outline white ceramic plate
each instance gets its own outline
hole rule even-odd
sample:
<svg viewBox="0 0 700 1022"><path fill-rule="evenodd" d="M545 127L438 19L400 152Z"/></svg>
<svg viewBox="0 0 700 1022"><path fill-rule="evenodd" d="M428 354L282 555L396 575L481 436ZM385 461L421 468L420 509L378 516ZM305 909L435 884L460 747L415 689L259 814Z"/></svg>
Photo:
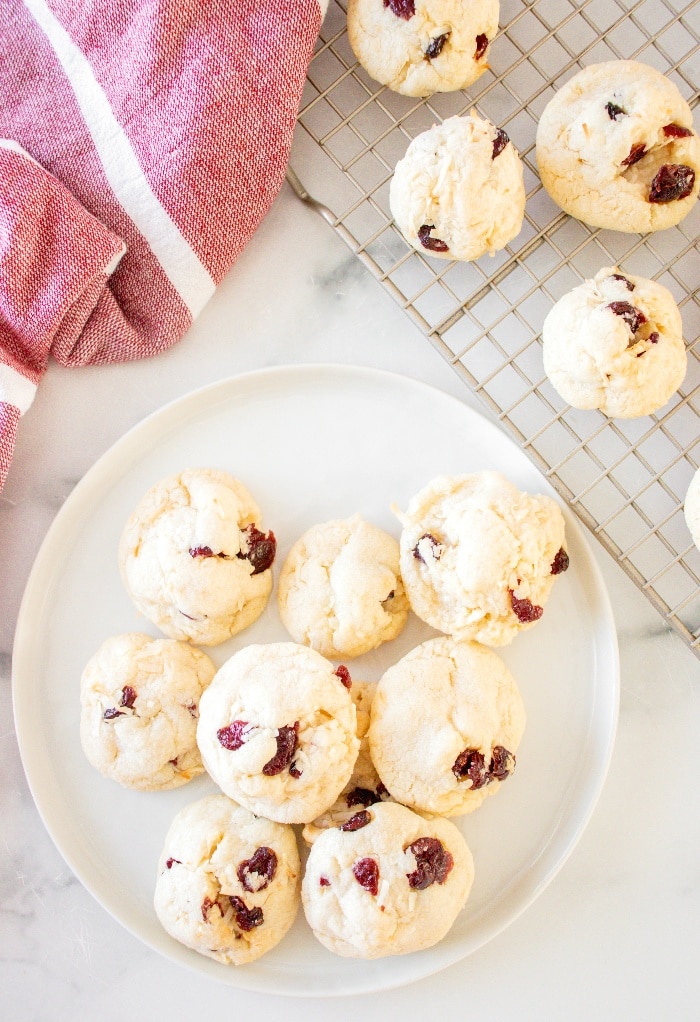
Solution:
<svg viewBox="0 0 700 1022"><path fill-rule="evenodd" d="M618 710L619 668L613 616L602 579L576 519L564 508L571 568L557 580L541 622L500 652L519 682L529 718L515 775L475 813L458 820L475 857L476 878L470 899L447 938L431 950L368 962L335 957L315 940L301 913L281 944L257 962L240 968L222 966L179 945L162 930L151 907L156 864L170 819L181 806L216 789L205 776L174 792L138 794L100 776L84 759L79 738L79 677L86 661L108 635L134 629L159 634L136 614L120 583L116 553L122 526L141 495L161 477L191 466L217 466L239 476L251 490L278 539L278 567L294 540L312 524L357 513L399 536L390 504L404 508L411 496L435 475L497 468L523 490L554 493L525 455L501 431L457 400L413 380L379 371L341 366L296 366L266 370L230 379L185 396L152 415L115 444L84 477L60 511L37 557L20 610L14 653L13 690L17 734L29 785L46 826L69 866L108 912L155 950L206 975L240 988L291 995L363 993L393 987L424 977L462 959L512 922L556 874L578 840L599 796L611 754ZM413 646L434 633L412 616L401 638L349 664L355 676L374 679ZM287 639L273 597L263 617L243 635L208 651L219 665L243 644Z"/></svg>

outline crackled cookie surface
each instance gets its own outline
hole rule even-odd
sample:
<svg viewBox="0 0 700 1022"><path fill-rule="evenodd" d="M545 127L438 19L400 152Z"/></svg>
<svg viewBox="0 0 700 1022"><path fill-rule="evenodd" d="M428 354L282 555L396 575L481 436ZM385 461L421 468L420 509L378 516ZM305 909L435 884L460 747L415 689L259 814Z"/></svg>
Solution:
<svg viewBox="0 0 700 1022"><path fill-rule="evenodd" d="M312 845L302 885L302 901L306 918L319 942L336 954L347 957L374 958L408 953L432 946L446 935L468 898L474 876L473 857L459 830L448 820L437 818L427 821L404 806L394 803L380 803L359 811L340 829L325 830Z"/></svg>
<svg viewBox="0 0 700 1022"><path fill-rule="evenodd" d="M346 667L335 667L317 652L296 643L252 644L235 653L220 669L200 702L197 742L207 771L226 794L257 814L286 823L307 823L330 807L349 780L359 751L355 708L347 686L352 684Z"/></svg>
<svg viewBox="0 0 700 1022"><path fill-rule="evenodd" d="M499 0L477 0L466 5L459 0L349 0L347 17L348 37L356 58L373 79L399 93L409 96L427 96L437 92L447 92L467 88L487 69L490 43L498 30Z"/></svg>
<svg viewBox="0 0 700 1022"><path fill-rule="evenodd" d="M372 702L376 688L376 683L353 678L350 693L356 708L357 726L357 734L360 741L359 753L350 779L332 806L318 817L303 827L303 838L310 846L323 830L343 825L361 809L366 809L375 803L390 800L391 796L381 781L371 757L368 735Z"/></svg>
<svg viewBox="0 0 700 1022"><path fill-rule="evenodd" d="M120 540L119 561L123 582L137 609L171 638L193 641L205 645L219 644L252 624L265 609L272 587L272 565L276 549L275 534L263 532L260 510L245 486L226 472L213 469L190 469L157 482L144 496L128 520Z"/></svg>
<svg viewBox="0 0 700 1022"><path fill-rule="evenodd" d="M411 499L405 513L398 513L403 526L400 540L402 577L413 611L432 627L461 639L471 639L493 646L507 645L520 631L532 627L541 618L556 577L568 568L569 560L565 547L563 515L555 501L545 495L532 495L519 490L500 473L488 470L469 474L437 477Z"/></svg>
<svg viewBox="0 0 700 1022"><path fill-rule="evenodd" d="M308 645L330 658L340 659L358 656L397 636L407 620L408 606L399 573L399 549L397 541L385 531L355 515L349 519L332 521L311 527L293 546L281 569L278 590L279 608L283 623L295 641Z"/></svg>
<svg viewBox="0 0 700 1022"><path fill-rule="evenodd" d="M574 407L581 409L597 408L611 417L629 418L649 414L663 407L682 382L688 366L680 313L671 292L657 282L622 272L616 267L608 267L562 297L545 318L542 335L544 369L557 392Z"/></svg>
<svg viewBox="0 0 700 1022"><path fill-rule="evenodd" d="M458 642L446 636L422 643L389 669L380 679L372 707L369 737L371 755L382 780L396 800L415 809L450 816L468 813L478 808L487 796L493 795L515 770L515 755L525 729L525 711L517 683L500 657L494 651L475 642Z"/></svg>
<svg viewBox="0 0 700 1022"><path fill-rule="evenodd" d="M542 183L554 201L569 214L593 226L629 232L650 232L676 225L689 213L696 201L700 184L700 143L693 127L691 110L674 83L652 67L636 61L611 61L590 66L575 74L550 100L539 121L536 140L537 161Z"/></svg>
<svg viewBox="0 0 700 1022"><path fill-rule="evenodd" d="M291 926L298 910L301 870L295 835L291 827L257 817L221 794L206 797L185 807L174 818L167 834L159 861L154 900L155 911L163 927L172 937L201 954L226 964L241 965L255 960L279 943Z"/></svg>
<svg viewBox="0 0 700 1022"><path fill-rule="evenodd" d="M475 114L454 116L420 134L411 142L403 159L397 163L390 185L390 207L397 226L405 238L417 251L442 259L472 260L501 249L518 234L522 226L525 204L523 169L519 155L503 130Z"/></svg>
<svg viewBox="0 0 700 1022"><path fill-rule="evenodd" d="M206 654L186 643L168 639L156 639L141 633L127 633L108 638L87 663L82 674L80 733L82 746L90 763L104 775L129 788L144 790L170 789L183 785L204 771L196 741L196 728L200 697L215 674L215 666Z"/></svg>

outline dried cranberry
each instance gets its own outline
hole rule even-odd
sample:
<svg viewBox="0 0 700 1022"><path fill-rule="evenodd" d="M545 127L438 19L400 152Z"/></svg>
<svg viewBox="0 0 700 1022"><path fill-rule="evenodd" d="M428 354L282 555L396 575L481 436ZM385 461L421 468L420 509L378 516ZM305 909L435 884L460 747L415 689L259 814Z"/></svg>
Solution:
<svg viewBox="0 0 700 1022"><path fill-rule="evenodd" d="M672 123L664 126L662 129L666 137L675 138L690 137L694 132L690 129L674 123Z"/></svg>
<svg viewBox="0 0 700 1022"><path fill-rule="evenodd" d="M568 569L570 562L568 554L562 546L555 556L550 569L552 575L557 575L564 572Z"/></svg>
<svg viewBox="0 0 700 1022"><path fill-rule="evenodd" d="M416 858L416 871L406 875L411 889L423 890L435 883L443 884L454 864L453 858L438 839L431 837L422 837L407 846Z"/></svg>
<svg viewBox="0 0 700 1022"><path fill-rule="evenodd" d="M118 710L116 707L112 707L105 710L103 714L103 720L110 720L115 718L121 715L124 715L122 711Z"/></svg>
<svg viewBox="0 0 700 1022"><path fill-rule="evenodd" d="M654 331L649 336L647 339L648 343L654 344L658 343L660 337L658 332Z"/></svg>
<svg viewBox="0 0 700 1022"><path fill-rule="evenodd" d="M260 846L255 851L250 859L244 860L238 865L237 872L238 879L245 890L249 892L255 892L263 890L267 887L274 877L277 869L278 860L275 851L266 846Z"/></svg>
<svg viewBox="0 0 700 1022"><path fill-rule="evenodd" d="M380 801L381 797L378 792L376 793L370 789L360 787L356 787L346 794L345 799L348 809L356 805L361 805L366 808Z"/></svg>
<svg viewBox="0 0 700 1022"><path fill-rule="evenodd" d="M518 619L521 623L528 623L533 622L542 617L543 609L541 606L535 605L527 598L518 598L512 590L509 590L510 594L512 608Z"/></svg>
<svg viewBox="0 0 700 1022"><path fill-rule="evenodd" d="M276 737L277 749L275 755L262 767L262 773L266 776L275 776L282 772L291 762L297 747L297 741L298 721L292 726L281 726Z"/></svg>
<svg viewBox="0 0 700 1022"><path fill-rule="evenodd" d="M629 155L622 161L622 165L628 167L633 165L641 159L646 154L646 148L643 142L632 145Z"/></svg>
<svg viewBox="0 0 700 1022"><path fill-rule="evenodd" d="M254 525L250 525L243 531L244 541L244 547L237 554L238 559L247 559L253 567L252 576L260 573L271 567L276 555L276 539L272 530L266 535Z"/></svg>
<svg viewBox="0 0 700 1022"><path fill-rule="evenodd" d="M217 738L222 746L230 751L236 751L245 743L242 734L245 728L249 726L247 721L237 720L227 726L217 730Z"/></svg>
<svg viewBox="0 0 700 1022"><path fill-rule="evenodd" d="M627 290L632 291L635 289L635 285L627 278L623 275L618 273L611 274L611 279L616 280L625 284Z"/></svg>
<svg viewBox="0 0 700 1022"><path fill-rule="evenodd" d="M258 926L262 925L264 920L262 908L258 907L250 909L240 897L235 896L229 896L229 900L233 909L238 927L243 931L248 932Z"/></svg>
<svg viewBox="0 0 700 1022"><path fill-rule="evenodd" d="M352 867L353 874L358 883L373 896L378 895L379 885L379 870L378 863L373 859L368 857L357 860Z"/></svg>
<svg viewBox="0 0 700 1022"><path fill-rule="evenodd" d="M185 707L193 718L198 719L198 706L194 703L189 703L185 705Z"/></svg>
<svg viewBox="0 0 700 1022"><path fill-rule="evenodd" d="M423 563L426 563L424 554L420 548L422 542L424 552L429 552L433 560L439 560L441 556L443 547L436 537L429 533L425 533L419 539L412 552L414 557ZM427 549L424 541L428 541Z"/></svg>
<svg viewBox="0 0 700 1022"><path fill-rule="evenodd" d="M409 20L415 13L415 4L414 0L383 0L384 8L388 7L394 15L405 20Z"/></svg>
<svg viewBox="0 0 700 1022"><path fill-rule="evenodd" d="M418 233L418 237L423 247L431 251L435 251L444 252L448 251L448 246L443 240L431 236L430 232L434 229L434 225L423 224L419 229Z"/></svg>
<svg viewBox="0 0 700 1022"><path fill-rule="evenodd" d="M198 546L189 549L190 556L194 558L198 557L203 558L207 558L215 556L210 546Z"/></svg>
<svg viewBox="0 0 700 1022"><path fill-rule="evenodd" d="M471 780L471 790L476 790L488 783L489 778L484 755L477 750L469 748L460 753L452 767L452 771L459 780Z"/></svg>
<svg viewBox="0 0 700 1022"><path fill-rule="evenodd" d="M290 764L289 771L290 775L294 778L297 779L302 776L302 772L297 766L295 760Z"/></svg>
<svg viewBox="0 0 700 1022"><path fill-rule="evenodd" d="M132 708L136 699L137 694L134 688L127 685L122 690L122 696L120 704L122 707Z"/></svg>
<svg viewBox="0 0 700 1022"><path fill-rule="evenodd" d="M477 35L475 41L476 47L474 55L474 60L478 61L485 53L488 47L489 41L488 36L482 33Z"/></svg>
<svg viewBox="0 0 700 1022"><path fill-rule="evenodd" d="M324 876L320 876L319 881L319 885L325 887L331 886L330 885L330 880Z"/></svg>
<svg viewBox="0 0 700 1022"><path fill-rule="evenodd" d="M492 155L492 160L496 158L504 149L510 140L506 132L502 129L498 127L496 137L493 142Z"/></svg>
<svg viewBox="0 0 700 1022"><path fill-rule="evenodd" d="M625 116L626 112L623 108L616 104L609 101L606 105L607 113L611 120L616 120L620 116Z"/></svg>
<svg viewBox="0 0 700 1022"><path fill-rule="evenodd" d="M353 832L363 828L371 822L372 818L371 814L365 809L359 811L352 816L344 823L340 826L339 830L346 832Z"/></svg>
<svg viewBox="0 0 700 1022"><path fill-rule="evenodd" d="M646 316L636 307L627 302L621 301L616 301L611 303L607 306L615 315L621 317L626 322L633 334L636 334L642 324L646 322Z"/></svg>
<svg viewBox="0 0 700 1022"><path fill-rule="evenodd" d="M492 757L489 768L489 780L494 779L502 782L512 773L515 767L515 756L502 745L495 745L492 751Z"/></svg>
<svg viewBox="0 0 700 1022"><path fill-rule="evenodd" d="M449 38L451 33L448 32L433 38L424 52L425 57L428 59L434 59L439 56L443 49L445 44Z"/></svg>
<svg viewBox="0 0 700 1022"><path fill-rule="evenodd" d="M167 869L171 869L174 864L181 864L181 860L178 860L172 857L168 857L165 864Z"/></svg>
<svg viewBox="0 0 700 1022"><path fill-rule="evenodd" d="M205 922L208 921L208 916L210 911L215 904L221 910L219 905L217 901L213 901L206 895L202 902L201 907L201 911L202 917Z"/></svg>
<svg viewBox="0 0 700 1022"><path fill-rule="evenodd" d="M649 201L653 203L665 203L682 199L691 194L695 181L695 171L687 165L671 165L667 164L662 166L654 178L650 186Z"/></svg>
<svg viewBox="0 0 700 1022"><path fill-rule="evenodd" d="M339 665L334 674L339 678L341 682L347 689L351 689L352 683L350 673L348 669L345 665Z"/></svg>

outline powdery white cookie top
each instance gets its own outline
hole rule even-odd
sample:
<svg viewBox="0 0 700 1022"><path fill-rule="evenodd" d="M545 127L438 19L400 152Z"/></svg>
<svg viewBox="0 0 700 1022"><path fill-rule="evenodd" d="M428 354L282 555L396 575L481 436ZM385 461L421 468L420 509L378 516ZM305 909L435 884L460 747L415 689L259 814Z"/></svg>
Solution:
<svg viewBox="0 0 700 1022"><path fill-rule="evenodd" d="M680 313L671 292L657 282L620 271L617 267L607 267L561 298L545 318L542 335L544 369L557 392L574 407L581 409L597 408L610 417L629 418L650 414L663 406L682 383L688 366Z"/></svg>
<svg viewBox="0 0 700 1022"><path fill-rule="evenodd" d="M694 544L700 549L700 469L697 469L693 476L687 490L684 505L684 516Z"/></svg>
<svg viewBox="0 0 700 1022"><path fill-rule="evenodd" d="M263 612L272 589L272 563L275 552L274 535L262 532L261 511L244 485L228 473L214 469L190 469L157 482L142 498L127 522L120 541L119 560L123 582L138 610L170 637L210 645L221 643L253 623Z"/></svg>
<svg viewBox="0 0 700 1022"><path fill-rule="evenodd" d="M565 523L560 508L551 497L522 492L500 473L488 470L470 474L438 476L411 499L405 513L397 512L403 526L400 540L402 577L413 612L432 627L461 639L473 639L495 647L510 643L517 634L540 620L556 576L567 569L569 561L565 549Z"/></svg>
<svg viewBox="0 0 700 1022"><path fill-rule="evenodd" d="M393 666L380 679L372 708L369 736L371 755L383 782L396 800L413 808L448 816L468 813L478 808L487 796L494 794L515 769L515 755L525 728L525 711L516 680L496 652L475 642L458 642L446 636L422 643Z"/></svg>
<svg viewBox="0 0 700 1022"><path fill-rule="evenodd" d="M397 163L390 185L390 207L397 226L409 243L421 253L445 259L472 260L501 249L520 232L524 215L525 195L522 161L507 134L490 122L473 113L466 116L454 116L420 134L411 142L403 159Z"/></svg>
<svg viewBox="0 0 700 1022"><path fill-rule="evenodd" d="M700 185L700 142L693 128L691 110L674 83L657 70L641 62L620 60L595 64L576 73L551 99L540 117L536 139L536 156L542 183L554 201L568 213L593 226L629 232L651 232L678 224L694 207Z"/></svg>
<svg viewBox="0 0 700 1022"><path fill-rule="evenodd" d="M355 515L349 519L332 521L312 527L293 545L280 572L278 591L279 608L283 623L295 641L308 645L330 658L341 659L358 656L397 636L404 626L408 615L408 605L399 573L399 549L397 540L380 528Z"/></svg>
<svg viewBox="0 0 700 1022"><path fill-rule="evenodd" d="M360 743L359 753L350 779L332 806L317 818L304 826L302 834L307 844L311 844L323 830L344 824L357 812L381 801L389 801L391 797L381 780L372 760L369 745L368 735L372 702L376 688L376 683L353 678L350 693L356 708L357 722L357 732Z"/></svg>
<svg viewBox="0 0 700 1022"><path fill-rule="evenodd" d="M226 964L241 965L255 960L279 943L291 926L298 911L301 869L296 839L291 827L257 817L221 794L206 797L185 807L174 818L167 834L159 861L154 898L155 911L162 925L172 937L201 954Z"/></svg>
<svg viewBox="0 0 700 1022"><path fill-rule="evenodd" d="M196 742L196 726L201 695L215 674L216 667L206 654L185 643L167 639L156 639L141 633L127 633L108 638L86 664L81 680L81 706L80 733L82 746L89 762L104 775L131 789L156 790L181 786L204 771Z"/></svg>
<svg viewBox="0 0 700 1022"><path fill-rule="evenodd" d="M473 857L459 830L448 820L437 818L426 821L404 806L394 803L380 803L360 812L344 829L327 830L315 841L309 854L302 886L302 902L307 920L319 942L338 955L371 959L421 950L432 946L446 935L468 898L474 876Z"/></svg>
<svg viewBox="0 0 700 1022"><path fill-rule="evenodd" d="M201 701L196 739L207 771L224 792L255 813L286 823L305 823L315 818L333 803L350 778L359 749L356 727L356 712L341 669L337 669L317 652L299 644L283 642L245 646L221 667Z"/></svg>
<svg viewBox="0 0 700 1022"><path fill-rule="evenodd" d="M468 5L459 0L349 0L347 18L348 39L357 59L373 79L406 96L424 96L467 88L487 69L490 43L498 30L499 0L473 0Z"/></svg>

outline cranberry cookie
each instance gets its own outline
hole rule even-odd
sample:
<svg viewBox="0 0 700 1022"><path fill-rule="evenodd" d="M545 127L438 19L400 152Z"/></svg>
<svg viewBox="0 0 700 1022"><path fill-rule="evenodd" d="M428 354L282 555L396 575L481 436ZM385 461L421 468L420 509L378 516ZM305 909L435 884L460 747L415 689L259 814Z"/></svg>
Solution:
<svg viewBox="0 0 700 1022"><path fill-rule="evenodd" d="M542 183L554 202L568 213L592 226L628 232L652 232L678 224L694 207L700 186L700 143L692 125L692 111L674 83L652 67L629 59L592 65L575 74L552 98L540 117L536 140L536 156Z"/></svg>
<svg viewBox="0 0 700 1022"><path fill-rule="evenodd" d="M487 796L494 794L515 769L515 756L525 728L525 711L517 684L503 661L494 651L475 642L458 642L446 636L422 643L385 672L379 682L372 706L369 740L371 754L382 781L397 801L419 811L451 816L468 813L478 808Z"/></svg>
<svg viewBox="0 0 700 1022"><path fill-rule="evenodd" d="M222 795L209 796L187 806L176 815L167 834L159 861L154 903L156 914L164 929L175 939L201 954L228 965L240 965L256 960L279 943L291 926L298 910L301 870L296 838L291 827L259 818Z"/></svg>
<svg viewBox="0 0 700 1022"><path fill-rule="evenodd" d="M254 813L285 823L307 823L330 807L351 776L359 748L356 730L356 712L348 687L352 683L346 667L336 668L317 652L295 643L281 643L249 645L232 656L218 671L200 703L197 741L205 767L222 790Z"/></svg>
<svg viewBox="0 0 700 1022"><path fill-rule="evenodd" d="M348 0L347 27L349 42L359 62L374 80L404 95L417 97L464 89L478 79L488 67L489 46L498 29L499 0L475 0L468 4L455 0Z"/></svg>
<svg viewBox="0 0 700 1022"><path fill-rule="evenodd" d="M680 312L671 293L659 283L609 267L563 296L545 318L542 335L544 368L552 384L559 394L574 407L580 409L597 408L610 417L629 418L650 414L663 407L682 382L688 365Z"/></svg>
<svg viewBox="0 0 700 1022"><path fill-rule="evenodd" d="M402 576L411 607L419 617L434 628L460 639L472 639L494 647L508 644L522 631L533 626L541 617L556 577L568 568L569 559L564 546L565 523L560 508L550 497L522 492L498 472L487 470L470 474L437 477L412 498L404 515L397 511L403 526L400 541Z"/></svg>
<svg viewBox="0 0 700 1022"><path fill-rule="evenodd" d="M420 134L411 142L403 159L397 163L390 185L390 208L396 224L406 240L418 251L441 259L474 260L502 249L517 236L522 226L525 204L523 166L518 153L504 131L473 113L466 116L454 116Z"/></svg>
<svg viewBox="0 0 700 1022"><path fill-rule="evenodd" d="M391 800L390 794L382 783L371 758L368 736L371 707L377 683L353 679L350 693L356 708L357 722L357 732L360 743L359 753L350 779L332 806L317 818L304 826L302 834L307 844L311 845L321 832L326 829L343 825L361 809L365 809L378 802Z"/></svg>
<svg viewBox="0 0 700 1022"><path fill-rule="evenodd" d="M294 544L281 569L278 590L279 608L283 623L295 641L309 646L328 658L343 659L358 656L397 636L405 625L408 614L408 605L399 573L399 549L397 541L385 531L355 515L349 519L332 521L312 527Z"/></svg>
<svg viewBox="0 0 700 1022"><path fill-rule="evenodd" d="M204 771L196 742L196 729L200 697L215 674L215 666L206 654L186 643L168 639L155 639L141 633L128 633L108 638L86 665L82 675L80 733L82 746L89 762L105 776L128 788L143 790L157 790L179 787Z"/></svg>
<svg viewBox="0 0 700 1022"><path fill-rule="evenodd" d="M264 610L272 589L272 569L276 546L274 533L263 533L260 510L243 483L225 472L213 469L191 469L161 480L146 493L128 520L120 541L119 560L123 583L137 608L169 637L209 645L221 643L253 623Z"/></svg>
<svg viewBox="0 0 700 1022"><path fill-rule="evenodd" d="M458 828L448 820L437 818L427 821L406 807L395 803L380 803L358 811L342 828L327 830L312 844L302 884L302 903L307 920L319 942L340 956L371 959L391 955L400 955L431 947L445 936L468 899L474 876L473 857Z"/></svg>

